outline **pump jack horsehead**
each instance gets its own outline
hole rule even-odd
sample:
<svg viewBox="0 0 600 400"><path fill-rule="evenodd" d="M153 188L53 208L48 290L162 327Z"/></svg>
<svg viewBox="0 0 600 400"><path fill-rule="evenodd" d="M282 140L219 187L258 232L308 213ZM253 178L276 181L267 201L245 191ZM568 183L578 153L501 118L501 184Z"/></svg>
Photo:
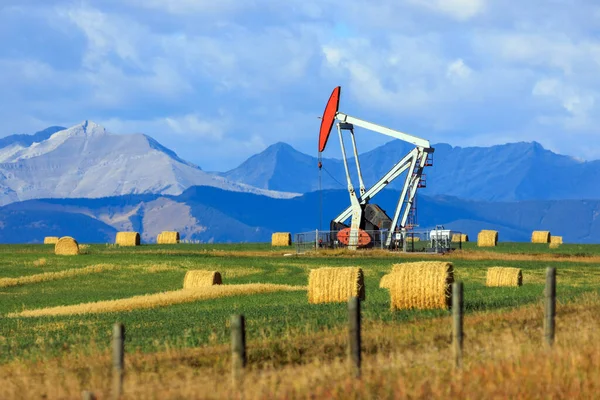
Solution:
<svg viewBox="0 0 600 400"><path fill-rule="evenodd" d="M366 231L387 230L389 233L385 239L385 247L391 248L393 232L399 232L404 243L406 236L406 232L413 228L413 222L408 219L414 219L416 211L414 204L417 188L425 186L424 181L423 168L432 164L430 156L435 151L427 140L382 126L356 118L338 111L341 89L339 85L333 90L322 116L319 139L319 159L327 143L335 120L339 137L350 197L350 206L331 221L331 231L337 232L337 240L341 243L346 244L351 250L372 245L374 238ZM355 138L354 127L356 126L411 143L416 147L408 153L398 162L370 188L366 190L363 180ZM377 204L370 204L369 201L395 179L401 175L408 170L404 184L392 219ZM355 190L350 175L343 137L343 131L348 131L351 137L359 184L359 194ZM351 216L350 228L344 223Z"/></svg>

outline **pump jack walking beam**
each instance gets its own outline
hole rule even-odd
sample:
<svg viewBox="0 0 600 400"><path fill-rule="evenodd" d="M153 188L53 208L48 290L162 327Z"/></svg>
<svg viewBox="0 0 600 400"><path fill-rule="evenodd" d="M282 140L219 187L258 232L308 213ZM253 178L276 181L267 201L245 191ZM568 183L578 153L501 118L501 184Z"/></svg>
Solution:
<svg viewBox="0 0 600 400"><path fill-rule="evenodd" d="M386 135L405 141L421 148L430 148L430 144L428 140L422 139L415 136L411 135L376 124L353 117L337 111L335 118L341 122L345 122L370 130Z"/></svg>

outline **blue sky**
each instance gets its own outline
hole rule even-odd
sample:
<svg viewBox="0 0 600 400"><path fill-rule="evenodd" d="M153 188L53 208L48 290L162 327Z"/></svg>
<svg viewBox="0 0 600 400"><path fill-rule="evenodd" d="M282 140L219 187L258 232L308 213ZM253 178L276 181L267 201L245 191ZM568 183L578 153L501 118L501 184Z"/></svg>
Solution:
<svg viewBox="0 0 600 400"><path fill-rule="evenodd" d="M437 142L466 146L536 140L552 150L585 159L600 158L599 112L600 72L600 3L580 0L530 0L522 2L499 0L358 0L350 2L330 0L168 0L107 0L103 1L3 0L0 9L0 137L15 133L32 133L51 125L70 126L89 118L115 133L145 132L206 170L227 170L279 140L315 156L320 115L333 86L342 85L341 111ZM359 131L359 148L366 151L388 140L371 132ZM336 155L337 143L324 155Z"/></svg>

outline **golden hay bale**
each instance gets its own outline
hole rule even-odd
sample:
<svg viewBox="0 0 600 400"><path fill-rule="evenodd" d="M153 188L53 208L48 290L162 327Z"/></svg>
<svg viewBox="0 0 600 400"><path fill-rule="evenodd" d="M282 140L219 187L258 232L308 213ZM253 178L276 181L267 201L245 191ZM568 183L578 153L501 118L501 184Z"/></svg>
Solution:
<svg viewBox="0 0 600 400"><path fill-rule="evenodd" d="M534 243L550 243L551 239L551 233L548 231L533 231L532 233L531 242Z"/></svg>
<svg viewBox="0 0 600 400"><path fill-rule="evenodd" d="M466 234L453 234L451 240L451 241L456 243L459 242L468 242L468 235Z"/></svg>
<svg viewBox="0 0 600 400"><path fill-rule="evenodd" d="M563 237L561 236L551 236L550 244L563 244Z"/></svg>
<svg viewBox="0 0 600 400"><path fill-rule="evenodd" d="M550 243L549 246L549 248L555 249L560 247L561 244L559 243Z"/></svg>
<svg viewBox="0 0 600 400"><path fill-rule="evenodd" d="M44 238L44 244L56 244L58 242L59 238L60 237L49 236Z"/></svg>
<svg viewBox="0 0 600 400"><path fill-rule="evenodd" d="M392 274L403 269L408 267L413 268L418 268L423 267L427 268L438 267L448 264L447 262L435 261L418 261L416 262L409 262L393 264L392 267Z"/></svg>
<svg viewBox="0 0 600 400"><path fill-rule="evenodd" d="M452 299L452 284L454 280L453 264L448 262L413 262L413 263L394 264L389 284L390 288L391 302L391 309L432 309L441 308L446 309L450 308Z"/></svg>
<svg viewBox="0 0 600 400"><path fill-rule="evenodd" d="M292 242L291 238L291 234L287 232L277 232L272 234L272 245L273 247L278 246L291 246Z"/></svg>
<svg viewBox="0 0 600 400"><path fill-rule="evenodd" d="M179 232L173 231L162 231L157 237L157 244L176 244L180 242L180 237Z"/></svg>
<svg viewBox="0 0 600 400"><path fill-rule="evenodd" d="M390 289L391 284L392 280L392 273L391 273L384 275L381 279L379 285L380 288Z"/></svg>
<svg viewBox="0 0 600 400"><path fill-rule="evenodd" d="M364 277L362 269L357 267L329 267L325 268L312 269L309 274L308 295L308 301L312 304L334 302L347 302L350 297L357 296L362 300L365 300L365 290Z"/></svg>
<svg viewBox="0 0 600 400"><path fill-rule="evenodd" d="M184 289L188 289L199 288L209 286L218 285L222 284L222 278L220 272L216 271L198 270L191 270L186 272L184 279L183 286Z"/></svg>
<svg viewBox="0 0 600 400"><path fill-rule="evenodd" d="M517 268L507 267L491 267L487 269L486 282L486 286L490 287L511 286L522 286L522 273L521 269Z"/></svg>
<svg viewBox="0 0 600 400"><path fill-rule="evenodd" d="M138 232L118 232L116 236L116 238L115 243L119 245L120 246L139 246L140 244L140 236Z"/></svg>
<svg viewBox="0 0 600 400"><path fill-rule="evenodd" d="M55 255L79 255L79 246L76 240L71 237L66 236L60 238L55 245Z"/></svg>
<svg viewBox="0 0 600 400"><path fill-rule="evenodd" d="M477 241L478 247L493 247L497 245L498 241L498 232L493 230L483 230L479 232Z"/></svg>

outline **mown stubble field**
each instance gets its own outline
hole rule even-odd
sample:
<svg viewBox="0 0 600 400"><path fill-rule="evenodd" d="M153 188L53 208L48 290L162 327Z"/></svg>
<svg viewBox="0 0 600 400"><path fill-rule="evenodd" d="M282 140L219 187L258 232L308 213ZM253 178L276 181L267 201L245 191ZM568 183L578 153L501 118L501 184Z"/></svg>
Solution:
<svg viewBox="0 0 600 400"><path fill-rule="evenodd" d="M287 256L292 250L273 249L263 244L233 245L149 245L130 249L92 244L83 255L71 257L54 256L52 246L34 245L0 246L0 398L79 398L83 389L93 390L100 398L107 398L110 391L110 344L112 324L121 321L126 327L126 359L125 398L232 398L241 394L230 387L229 317L236 312L246 316L249 364L244 392L245 398L425 398L455 396L478 398L489 397L552 398L592 397L599 388L595 376L600 358L594 342L600 339L600 245L565 245L552 250L543 245L502 243L497 248L481 251L469 243L465 250L444 256L406 255L376 251L354 253L343 251ZM465 366L461 372L451 372L449 311L391 311L388 290L378 288L380 279L396 262L441 259L453 262L456 279L465 283ZM239 294L157 307L114 312L34 317L16 316L23 311L117 299L181 289L185 272L191 269L218 270L223 276L223 284L272 284L293 286L295 290ZM308 305L306 290L309 269L324 266L360 266L365 272L366 300L363 304L363 333L364 373L360 382L352 378L346 362L346 304ZM557 340L551 352L542 346L542 303L545 267L556 266L558 287ZM517 267L523 269L524 285L518 288L485 288L485 269L492 266Z"/></svg>

